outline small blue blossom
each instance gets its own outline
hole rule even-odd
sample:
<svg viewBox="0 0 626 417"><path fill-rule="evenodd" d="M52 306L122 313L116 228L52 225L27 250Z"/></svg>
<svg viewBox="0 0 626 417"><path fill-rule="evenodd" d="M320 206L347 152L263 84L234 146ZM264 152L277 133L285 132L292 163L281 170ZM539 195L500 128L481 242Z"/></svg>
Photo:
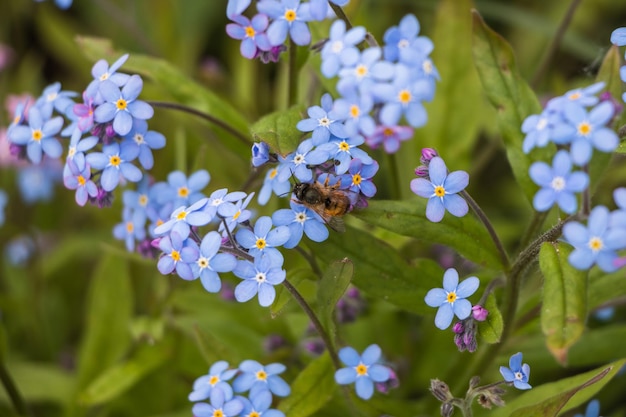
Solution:
<svg viewBox="0 0 626 417"><path fill-rule="evenodd" d="M336 4L338 6L342 7L348 4L349 0L312 0L309 2L310 6L310 14L313 20L321 21L327 18L334 18L334 13L329 6L329 2Z"/></svg>
<svg viewBox="0 0 626 417"><path fill-rule="evenodd" d="M52 117L53 110L55 110L60 114L65 114L67 109L73 107L74 103L70 97L74 97L78 95L76 92L70 91L61 91L61 84L57 82L46 87L43 91L41 97L39 97L35 103L35 106L39 108L43 117L47 119Z"/></svg>
<svg viewBox="0 0 626 417"><path fill-rule="evenodd" d="M369 95L364 95L353 94L336 100L335 105L338 110L347 115L347 118L344 124L348 136L353 136L360 133L366 136L373 134L376 128L376 123L370 113L374 106L374 99Z"/></svg>
<svg viewBox="0 0 626 417"><path fill-rule="evenodd" d="M430 179L420 178L413 179L410 184L411 190L419 196L429 199L426 210L426 217L433 222L438 222L442 220L446 210L456 217L461 217L467 214L469 209L467 203L458 193L465 189L469 182L469 175L464 171L459 170L448 174L445 162L439 157L434 157L430 162L428 170Z"/></svg>
<svg viewBox="0 0 626 417"><path fill-rule="evenodd" d="M279 167L275 167L267 171L266 175L257 200L260 205L265 205L269 200L273 191L277 196L282 196L287 194L291 191L292 187L291 183L288 180L280 181L278 175Z"/></svg>
<svg viewBox="0 0 626 417"><path fill-rule="evenodd" d="M36 252L36 247L35 243L31 237L27 235L21 235L14 238L7 242L4 251L4 255L10 264L17 266L24 266Z"/></svg>
<svg viewBox="0 0 626 417"><path fill-rule="evenodd" d="M538 211L548 211L556 202L562 210L568 214L573 214L577 208L577 201L574 193L582 192L589 185L589 178L587 174L581 171L571 172L572 164L568 151L560 150L554 157L552 167L543 162L536 162L532 164L529 170L529 177L542 188L535 195L533 201L534 208Z"/></svg>
<svg viewBox="0 0 626 417"><path fill-rule="evenodd" d="M256 257L265 254L274 262L282 265L283 257L276 247L281 246L288 241L290 236L288 227L284 226L279 226L273 229L272 228L273 223L271 218L267 216L263 216L257 219L254 227L254 231L247 229L241 229L237 231L235 238L240 245L249 251L250 255Z"/></svg>
<svg viewBox="0 0 626 417"><path fill-rule="evenodd" d="M286 39L288 34L296 45L304 46L309 44L311 40L311 35L308 26L306 22L310 20L308 9L308 5L301 5L299 0L261 0L257 5L258 11L267 15L273 20L267 31L267 35L271 44L275 46L282 44Z"/></svg>
<svg viewBox="0 0 626 417"><path fill-rule="evenodd" d="M299 243L304 233L311 240L315 242L322 242L328 238L329 233L324 223L316 213L304 206L291 201L290 204L291 209L282 209L278 210L272 214L272 219L275 225L280 226L286 226L289 228L290 236L283 246L288 249L296 247Z"/></svg>
<svg viewBox="0 0 626 417"><path fill-rule="evenodd" d="M128 134L124 136L125 141L138 148L138 159L142 167L147 170L151 169L154 165L154 161L152 153L152 149L160 149L164 147L166 143L166 140L163 134L155 131L149 131L147 121L139 119L134 119L132 128Z"/></svg>
<svg viewBox="0 0 626 417"><path fill-rule="evenodd" d="M342 67L349 67L353 66L358 62L360 54L357 45L365 39L366 32L365 28L360 26L352 28L346 31L346 24L342 19L337 19L331 26L328 39L321 50L321 56L322 62L321 67L321 71L324 76L328 78L334 77Z"/></svg>
<svg viewBox="0 0 626 417"><path fill-rule="evenodd" d="M215 217L218 214L223 217L228 217L237 212L238 208L235 203L243 200L247 197L246 193L239 191L229 193L228 189L224 188L214 191L208 198L208 200L203 210L208 213L211 217Z"/></svg>
<svg viewBox="0 0 626 417"><path fill-rule="evenodd" d="M88 86L83 97L87 97L95 101L99 95L99 89L102 82L107 81L113 82L116 86L121 87L125 85L130 78L130 75L116 72L125 63L129 56L128 54L123 55L110 66L108 64L106 60L102 59L96 62L93 66L91 72L93 79ZM99 100L97 104L101 104Z"/></svg>
<svg viewBox="0 0 626 417"><path fill-rule="evenodd" d="M604 272L613 272L619 268L615 263L618 258L616 251L626 248L626 227L610 227L610 212L605 206L595 206L589 215L587 227L578 222L570 221L563 226L563 235L566 242L574 246L574 251L569 255L568 260L573 267L580 270L587 270L596 263Z"/></svg>
<svg viewBox="0 0 626 417"><path fill-rule="evenodd" d="M282 267L282 263L275 260L266 255L261 255L254 258L254 264L246 260L239 260L232 274L244 280L238 284L235 289L235 297L238 302L245 302L251 299L258 294L259 304L264 307L270 306L274 301L276 294L274 286L283 282L286 276L286 272ZM236 387L235 385L235 390L242 391Z"/></svg>
<svg viewBox="0 0 626 417"><path fill-rule="evenodd" d="M352 159L360 159L363 164L372 164L373 160L367 153L358 147L359 146L364 143L365 139L360 134L346 139L334 139L327 143L318 147L318 150L328 153L328 159L334 159L338 163L335 167L335 171L338 176L348 171Z"/></svg>
<svg viewBox="0 0 626 417"><path fill-rule="evenodd" d="M395 66L391 63L381 59L382 53L382 49L378 47L370 47L361 52L358 60L353 66L340 69L339 74L340 79L337 84L337 91L344 97L357 93L363 96L371 96L371 86L376 82L388 80L394 76L395 72Z"/></svg>
<svg viewBox="0 0 626 417"><path fill-rule="evenodd" d="M241 15L249 6L252 0L228 0L226 11L227 18L236 15Z"/></svg>
<svg viewBox="0 0 626 417"><path fill-rule="evenodd" d="M259 167L269 161L270 157L269 153L270 149L268 144L265 142L255 142L252 147L252 165L255 167Z"/></svg>
<svg viewBox="0 0 626 417"><path fill-rule="evenodd" d="M612 44L619 46L625 46L626 44L626 27L622 27L614 30L611 35L610 40Z"/></svg>
<svg viewBox="0 0 626 417"><path fill-rule="evenodd" d="M378 149L382 143L384 151L389 154L393 154L399 150L400 144L403 141L409 140L413 137L414 129L409 126L389 126L382 125L377 126L373 134L366 137L365 141L368 146L373 149Z"/></svg>
<svg viewBox="0 0 626 417"><path fill-rule="evenodd" d="M626 228L626 188L621 187L614 190L613 195L616 206L617 205L618 209L612 212L610 222L611 227L622 227Z"/></svg>
<svg viewBox="0 0 626 417"><path fill-rule="evenodd" d="M222 390L227 398L233 398L233 392L232 388L227 381L233 378L237 374L237 369L228 369L229 365L227 361L217 361L210 368L207 375L204 375L196 379L193 385L193 390L189 395L188 399L193 402L202 401L210 398L211 391L215 388L218 388Z"/></svg>
<svg viewBox="0 0 626 417"><path fill-rule="evenodd" d="M188 177L181 171L174 171L167 175L167 183L159 183L157 188L158 192L158 200L161 204L172 200L173 208L190 205L205 197L202 191L209 183L211 178L209 172L205 170L198 170Z"/></svg>
<svg viewBox="0 0 626 417"><path fill-rule="evenodd" d="M314 143L312 139L306 139L300 143L296 151L289 154L285 157L279 156L280 165L278 173L278 181L283 182L287 181L292 175L302 182L310 182L313 178L313 172L307 165L319 165L327 161L329 158L328 152L320 149L320 147L314 149Z"/></svg>
<svg viewBox="0 0 626 417"><path fill-rule="evenodd" d="M78 205L84 206L88 200L89 197L96 197L98 193L97 187L94 182L90 179L91 175L90 165L84 164L82 170L72 159L68 159L66 166L68 167L68 172L64 174L63 180L65 187L71 190L76 190L75 196L75 200Z"/></svg>
<svg viewBox="0 0 626 417"><path fill-rule="evenodd" d="M241 416L246 417L260 416L267 417L285 417L285 414L281 411L274 409L270 409L272 402L272 396L270 390L264 390L257 392L255 396L251 396L250 400L244 397L240 398L244 405L244 407Z"/></svg>
<svg viewBox="0 0 626 417"><path fill-rule="evenodd" d="M595 95L605 87L605 82L599 82L586 87L573 89L560 96L551 99L546 105L547 110L552 111L561 112L568 103L575 103L582 107L588 107L596 105L600 99Z"/></svg>
<svg viewBox="0 0 626 417"><path fill-rule="evenodd" d="M260 392L269 390L271 393L280 397L285 397L289 395L291 391L289 386L279 375L286 370L285 365L278 363L274 363L263 366L259 362L252 360L245 360L239 365L240 375L236 377L232 384L235 392L243 392L250 390L249 397L253 398Z"/></svg>
<svg viewBox="0 0 626 417"><path fill-rule="evenodd" d="M113 121L112 127L117 134L123 136L129 133L132 127L134 119L146 120L152 117L154 112L152 107L147 103L137 99L143 87L143 81L139 75L132 75L128 80L121 90L113 81L105 80L100 84L99 91L105 101L95 109L94 116L94 120L99 123L105 123Z"/></svg>
<svg viewBox="0 0 626 417"><path fill-rule="evenodd" d="M472 305L466 298L472 295L478 288L480 283L478 277L468 277L459 284L459 274L454 268L450 268L445 271L443 278L443 288L430 289L425 298L426 304L431 307L439 307L435 319L435 324L439 329L444 330L449 327L455 314L461 320L468 318L472 310Z"/></svg>
<svg viewBox="0 0 626 417"><path fill-rule="evenodd" d="M361 398L367 400L372 397L374 390L374 382L379 383L387 381L391 376L391 372L389 368L378 363L381 356L381 350L378 345L372 344L365 349L362 355L359 355L357 351L351 347L344 347L338 353L341 360L347 367L339 369L335 373L335 381L339 384L343 385L355 383L356 393Z"/></svg>
<svg viewBox="0 0 626 417"><path fill-rule="evenodd" d="M218 207L218 214L222 221L219 226L218 231L226 233L225 227L232 233L237 225L250 219L252 212L246 208L254 196L254 191L245 197L245 200L243 197L237 200L235 203L225 202Z"/></svg>
<svg viewBox="0 0 626 417"><path fill-rule="evenodd" d="M146 215L140 211L136 211L126 206L123 211L123 218L122 222L116 225L113 230L113 234L116 239L125 241L126 247L129 252L135 251L135 242L144 240L146 236L145 229Z"/></svg>
<svg viewBox="0 0 626 417"><path fill-rule="evenodd" d="M359 193L368 198L373 197L376 193L377 189L375 185L372 181L372 177L377 173L379 166L377 162L375 161L368 165L363 164L360 159L353 159L350 163L348 173L343 175L341 178L341 184L349 184L349 190L353 192Z"/></svg>
<svg viewBox="0 0 626 417"><path fill-rule="evenodd" d="M198 248L194 241L184 239L175 231L164 237L159 240L159 247L163 252L157 264L157 268L162 274L166 275L171 273L175 270L180 277L186 280L190 280L194 279L193 273L190 265L198 259Z"/></svg>
<svg viewBox="0 0 626 417"><path fill-rule="evenodd" d="M521 128L522 132L526 135L523 142L522 149L524 153L529 153L534 147L545 147L554 137L554 128L562 122L562 118L559 112L545 110L539 115L529 115L524 121Z"/></svg>
<svg viewBox="0 0 626 417"><path fill-rule="evenodd" d="M167 233L176 233L185 239L190 235L191 227L197 227L204 226L210 223L212 219L209 213L203 210L203 209L209 199L204 198L187 207L185 206L181 206L174 210L171 215L169 220L154 229L154 233L158 235L163 235Z"/></svg>
<svg viewBox="0 0 626 417"><path fill-rule="evenodd" d="M222 239L220 234L215 231L211 231L204 236L200 245L198 258L192 266L193 276L199 277L203 286L208 292L217 293L221 288L221 281L218 273L230 272L237 266L237 260L233 255L226 253L218 253L221 246Z"/></svg>
<svg viewBox="0 0 626 417"><path fill-rule="evenodd" d="M400 62L412 65L416 64L429 55L434 48L432 41L428 38L423 36L418 36L420 29L420 25L416 17L412 14L408 14L400 21L399 26L395 26L388 29L383 36L383 41L385 42L384 51L385 60L392 62Z"/></svg>
<svg viewBox="0 0 626 417"><path fill-rule="evenodd" d="M25 145L28 158L35 164L39 164L42 159L43 153L52 158L59 158L63 152L63 148L55 136L61 129L63 125L63 118L59 116L50 119L46 118L37 107L31 107L28 112L28 122L29 126L21 125L17 125L8 130L8 140L18 145Z"/></svg>
<svg viewBox="0 0 626 417"><path fill-rule="evenodd" d="M530 373L530 369L529 365L525 363L522 366L522 353L518 352L510 357L509 362L509 367L501 366L500 368L500 372L506 382L512 382L516 389L525 390L533 388L528 383Z"/></svg>
<svg viewBox="0 0 626 417"><path fill-rule="evenodd" d="M564 107L563 115L570 128L570 134L571 146L570 151L573 163L580 166L587 164L591 159L593 147L603 152L611 152L616 149L619 143L619 139L614 131L605 126L612 119L614 112L614 107L610 102L606 101L599 104L588 113L580 105L573 103L567 103Z"/></svg>
<svg viewBox="0 0 626 417"><path fill-rule="evenodd" d="M269 22L268 16L264 14L257 14L251 20L244 16L236 15L229 18L236 23L229 23L226 27L227 34L234 39L241 40L240 51L245 58L252 59L256 57L259 50L264 51L268 51L273 47L265 32L268 26Z"/></svg>
<svg viewBox="0 0 626 417"><path fill-rule="evenodd" d="M600 404L598 400L594 400L590 402L589 402L586 409L585 414L577 414L573 417L599 417L600 413Z"/></svg>
<svg viewBox="0 0 626 417"><path fill-rule="evenodd" d="M94 152L87 155L86 160L91 167L97 170L103 170L101 178L101 184L104 191L111 191L116 188L119 183L121 177L132 182L138 182L143 176L141 170L131 163L138 155L138 148L131 146L123 141L121 145L116 142L103 146L102 152Z"/></svg>
<svg viewBox="0 0 626 417"><path fill-rule="evenodd" d="M211 390L209 397L210 399L210 403L198 402L193 405L192 412L195 417L213 417L217 416L224 417L233 417L238 416L243 409L243 402L237 398L233 398L226 395L226 393L219 388L216 388Z"/></svg>
<svg viewBox="0 0 626 417"><path fill-rule="evenodd" d="M307 112L310 118L299 121L296 126L297 129L304 132L312 132L313 145L319 145L328 142L332 135L339 138L347 138L348 134L345 129L343 122L346 119L348 110L346 106L344 111L340 113L333 105L333 101L331 95L327 93L321 97L321 106L312 106L308 108Z"/></svg>
<svg viewBox="0 0 626 417"><path fill-rule="evenodd" d="M28 203L33 203L37 201L48 201L53 197L54 191L54 186L56 182L62 179L62 169L57 160L48 160L44 159L42 163L38 165L30 165L20 169L18 173L17 181L21 196L24 201Z"/></svg>

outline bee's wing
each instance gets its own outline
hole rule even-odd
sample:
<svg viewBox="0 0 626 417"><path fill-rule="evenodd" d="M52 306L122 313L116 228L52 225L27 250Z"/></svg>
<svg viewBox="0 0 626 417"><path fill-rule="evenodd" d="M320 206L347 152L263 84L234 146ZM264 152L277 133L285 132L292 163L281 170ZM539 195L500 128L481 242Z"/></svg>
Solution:
<svg viewBox="0 0 626 417"><path fill-rule="evenodd" d="M327 223L331 228L337 232L343 233L346 230L344 221L342 217L336 216L325 216L324 220L325 219Z"/></svg>

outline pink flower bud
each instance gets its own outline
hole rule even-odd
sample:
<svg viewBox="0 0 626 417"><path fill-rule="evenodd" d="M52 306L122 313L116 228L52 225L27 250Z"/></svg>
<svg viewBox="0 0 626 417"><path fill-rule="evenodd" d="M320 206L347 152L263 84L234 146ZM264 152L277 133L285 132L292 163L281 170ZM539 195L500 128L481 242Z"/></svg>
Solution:
<svg viewBox="0 0 626 417"><path fill-rule="evenodd" d="M473 318L477 321L485 321L488 315L488 310L487 310L483 307L479 305L474 305L472 308L472 314Z"/></svg>

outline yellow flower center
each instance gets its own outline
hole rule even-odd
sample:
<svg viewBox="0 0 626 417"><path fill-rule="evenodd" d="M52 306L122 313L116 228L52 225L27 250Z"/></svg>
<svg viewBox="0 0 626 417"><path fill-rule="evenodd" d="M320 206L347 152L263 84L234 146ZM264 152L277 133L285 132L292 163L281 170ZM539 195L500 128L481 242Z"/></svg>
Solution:
<svg viewBox="0 0 626 417"><path fill-rule="evenodd" d="M455 292L453 291L454 292L449 292L447 295L447 302L451 304L455 302L457 298L457 296Z"/></svg>
<svg viewBox="0 0 626 417"><path fill-rule="evenodd" d="M200 269L206 269L209 265L208 259L205 257L201 257L197 260L197 264ZM211 377L214 378L216 377Z"/></svg>
<svg viewBox="0 0 626 417"><path fill-rule="evenodd" d="M42 139L43 135L42 131L40 129L36 129L32 131L32 138L33 140L38 142Z"/></svg>
<svg viewBox="0 0 626 417"><path fill-rule="evenodd" d="M365 376L367 375L368 367L362 363L359 363L359 365L357 365L355 369L357 373L357 376Z"/></svg>
<svg viewBox="0 0 626 417"><path fill-rule="evenodd" d="M407 104L411 101L411 93L407 90L401 90L398 94L398 99L401 103L406 105Z"/></svg>
<svg viewBox="0 0 626 417"><path fill-rule="evenodd" d="M212 387L220 381L220 378L219 377L214 375L213 377L212 375L209 381L209 383Z"/></svg>
<svg viewBox="0 0 626 417"><path fill-rule="evenodd" d="M260 417L260 414L258 412L254 411L253 411L246 416L247 417Z"/></svg>
<svg viewBox="0 0 626 417"><path fill-rule="evenodd" d="M263 250L266 246L267 244L265 240L266 239L260 238L259 237L256 241L255 245L259 250Z"/></svg>
<svg viewBox="0 0 626 417"><path fill-rule="evenodd" d="M140 205L144 207L148 205L149 200L148 196L144 194L141 194L138 200Z"/></svg>
<svg viewBox="0 0 626 417"><path fill-rule="evenodd" d="M358 78L362 78L366 76L368 72L368 68L365 65L361 64L362 65L358 65L355 70L356 75Z"/></svg>
<svg viewBox="0 0 626 417"><path fill-rule="evenodd" d="M349 151L350 150L350 146L344 139L339 145L339 150L345 152Z"/></svg>
<svg viewBox="0 0 626 417"><path fill-rule="evenodd" d="M184 210L182 211L176 215L176 219L179 220L184 220L186 218L187 214L188 213Z"/></svg>
<svg viewBox="0 0 626 417"><path fill-rule="evenodd" d="M256 33L256 32L252 26L247 26L245 29L246 37L250 38L254 38Z"/></svg>
<svg viewBox="0 0 626 417"><path fill-rule="evenodd" d="M604 245L602 239L598 237L593 237L588 241L588 246L591 250L595 252L600 251L603 247Z"/></svg>
<svg viewBox="0 0 626 417"><path fill-rule="evenodd" d="M224 417L224 414L222 410L221 409L217 409L213 411L213 413L212 417Z"/></svg>
<svg viewBox="0 0 626 417"><path fill-rule="evenodd" d="M568 99L572 101L579 99L581 96L580 92L574 92L568 95Z"/></svg>
<svg viewBox="0 0 626 417"><path fill-rule="evenodd" d="M351 117L355 118L359 117L360 113L360 108L356 105L352 105L350 108L350 113Z"/></svg>
<svg viewBox="0 0 626 417"><path fill-rule="evenodd" d="M180 261L181 257L180 252L176 250L172 250L171 254L170 255L175 262L176 262Z"/></svg>
<svg viewBox="0 0 626 417"><path fill-rule="evenodd" d="M109 164L112 166L117 167L121 164L122 160L121 159L118 155L114 155L109 157Z"/></svg>
<svg viewBox="0 0 626 417"><path fill-rule="evenodd" d="M133 223L129 221L130 222L126 222L126 229L129 234L133 232L134 231L134 227Z"/></svg>
<svg viewBox="0 0 626 417"><path fill-rule="evenodd" d="M442 186L436 186L434 190L434 192L437 197L444 197L446 193L444 187Z"/></svg>
<svg viewBox="0 0 626 417"><path fill-rule="evenodd" d="M185 198L186 197L189 195L189 190L187 187L183 186L181 187L179 187L177 191L179 197Z"/></svg>
<svg viewBox="0 0 626 417"><path fill-rule="evenodd" d="M237 220L240 215L241 215L241 211L239 210L233 215L233 219L236 220Z"/></svg>
<svg viewBox="0 0 626 417"><path fill-rule="evenodd" d="M278 170L279 169L275 168L271 170L270 170L269 174L269 178L272 179L277 175Z"/></svg>
<svg viewBox="0 0 626 417"><path fill-rule="evenodd" d="M352 180L353 185L357 185L358 186L362 182L362 178L360 174L361 173L358 173L353 175Z"/></svg>
<svg viewBox="0 0 626 417"><path fill-rule="evenodd" d="M119 112L126 109L128 104L126 100L122 98L121 98L116 101L116 106Z"/></svg>
<svg viewBox="0 0 626 417"><path fill-rule="evenodd" d="M592 130L592 125L591 127L590 123L585 121L580 123L577 128L579 134L583 136L586 136L590 134Z"/></svg>
<svg viewBox="0 0 626 417"><path fill-rule="evenodd" d="M293 9L288 9L287 11L286 9L284 16L287 21L291 23L292 22L295 20L296 20L297 14L296 16L296 11Z"/></svg>
<svg viewBox="0 0 626 417"><path fill-rule="evenodd" d="M383 131L384 136L389 137L393 136L394 132L394 130L392 128L386 127Z"/></svg>
<svg viewBox="0 0 626 417"><path fill-rule="evenodd" d="M86 179L81 175L80 174L77 178L77 180L80 186L84 186L86 182Z"/></svg>
<svg viewBox="0 0 626 417"><path fill-rule="evenodd" d="M267 379L267 375L265 371L261 370L260 370L256 372L256 376L257 380L265 381Z"/></svg>

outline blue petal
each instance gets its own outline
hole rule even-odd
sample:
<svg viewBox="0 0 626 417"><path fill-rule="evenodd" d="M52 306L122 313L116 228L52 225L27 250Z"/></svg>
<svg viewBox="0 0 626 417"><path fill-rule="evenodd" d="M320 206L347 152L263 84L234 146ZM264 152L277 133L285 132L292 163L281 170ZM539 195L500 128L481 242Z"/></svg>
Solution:
<svg viewBox="0 0 626 417"><path fill-rule="evenodd" d="M444 205L445 209L453 215L457 217L462 217L467 214L469 209L466 201L462 197L457 194L453 194L451 195L447 195L444 199Z"/></svg>
<svg viewBox="0 0 626 417"><path fill-rule="evenodd" d="M432 222L437 222L441 221L445 213L445 209L443 203L439 197L433 197L428 200L426 211L426 217Z"/></svg>
<svg viewBox="0 0 626 417"><path fill-rule="evenodd" d="M275 298L276 294L276 289L270 284L264 283L259 286L258 291L258 296L259 304L264 307L270 306L273 302Z"/></svg>
<svg viewBox="0 0 626 417"><path fill-rule="evenodd" d="M336 371L334 376L337 383L341 385L350 384L356 380L357 376L356 371L352 368L343 368Z"/></svg>
<svg viewBox="0 0 626 417"><path fill-rule="evenodd" d="M435 326L440 329L443 330L447 329L450 325L454 316L454 314L451 305L448 303L443 303L439 308L436 315L435 320Z"/></svg>
<svg viewBox="0 0 626 417"><path fill-rule="evenodd" d="M469 317L471 313L472 306L470 302L465 299L457 299L453 304L453 312L459 319L463 320Z"/></svg>
<svg viewBox="0 0 626 417"><path fill-rule="evenodd" d="M251 279L246 279L237 285L235 289L235 297L238 302L245 302L253 298L257 293L258 289L258 285L256 281Z"/></svg>
<svg viewBox="0 0 626 417"><path fill-rule="evenodd" d="M368 374L373 381L378 382L384 382L390 379L390 369L385 366L379 364L375 364L370 366L368 370Z"/></svg>
<svg viewBox="0 0 626 417"><path fill-rule="evenodd" d="M459 280L459 275L455 268L450 268L445 271L443 278L443 289L447 292L456 292Z"/></svg>
<svg viewBox="0 0 626 417"><path fill-rule="evenodd" d="M361 360L360 356L357 351L353 348L348 346L341 349L338 354L340 359L344 363L348 366L353 367L357 366Z"/></svg>
<svg viewBox="0 0 626 417"><path fill-rule="evenodd" d="M479 279L476 277L468 277L460 283L457 287L456 293L459 298L466 298L474 294L479 287L480 283Z"/></svg>
<svg viewBox="0 0 626 417"><path fill-rule="evenodd" d="M368 377L361 377L357 378L355 386L357 395L361 398L366 400L371 398L373 394L374 389L374 385L372 380Z"/></svg>
<svg viewBox="0 0 626 417"><path fill-rule="evenodd" d="M271 392L276 395L283 397L288 396L291 392L289 385L281 378L277 376L270 376L268 379L268 386Z"/></svg>
<svg viewBox="0 0 626 417"><path fill-rule="evenodd" d="M431 307L438 307L445 303L447 299L447 292L440 288L436 288L428 291L427 295L426 295L424 300L427 305Z"/></svg>
<svg viewBox="0 0 626 417"><path fill-rule="evenodd" d="M428 198L432 197L434 193L434 188L431 182L423 178L418 178L411 180L410 187L413 192L417 195L421 197Z"/></svg>
<svg viewBox="0 0 626 417"><path fill-rule="evenodd" d="M380 358L382 352L380 347L376 344L372 344L366 348L361 357L363 363L368 366L373 364L377 362Z"/></svg>

